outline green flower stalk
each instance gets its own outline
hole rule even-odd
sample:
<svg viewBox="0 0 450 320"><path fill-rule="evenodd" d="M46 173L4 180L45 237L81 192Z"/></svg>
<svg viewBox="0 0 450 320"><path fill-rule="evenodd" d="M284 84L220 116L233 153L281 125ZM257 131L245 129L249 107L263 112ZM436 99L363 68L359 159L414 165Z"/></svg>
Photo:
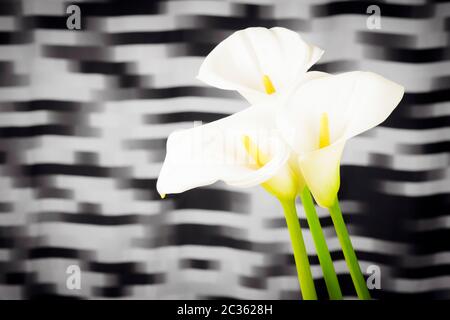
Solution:
<svg viewBox="0 0 450 320"><path fill-rule="evenodd" d="M371 299L371 297L361 270L353 247L345 224L339 204L337 197L335 201L329 209L330 214L340 243L342 248L343 253L350 272L351 277L355 287L357 294L360 299L366 300Z"/></svg>
<svg viewBox="0 0 450 320"><path fill-rule="evenodd" d="M342 299L342 294L335 269L331 257L320 223L310 192L307 186L305 186L300 194L300 196L306 216L316 249L318 258L321 266L329 297L332 300L338 300Z"/></svg>
<svg viewBox="0 0 450 320"><path fill-rule="evenodd" d="M303 300L317 300L317 296L306 249L297 213L294 199L282 200L281 198L280 202L284 210L286 221L290 236L293 249L297 272Z"/></svg>

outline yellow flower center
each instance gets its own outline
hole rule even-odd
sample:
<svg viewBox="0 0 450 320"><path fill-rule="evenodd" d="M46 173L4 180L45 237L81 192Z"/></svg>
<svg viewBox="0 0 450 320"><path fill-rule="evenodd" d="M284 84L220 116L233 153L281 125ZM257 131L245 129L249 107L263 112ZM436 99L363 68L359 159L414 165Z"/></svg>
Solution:
<svg viewBox="0 0 450 320"><path fill-rule="evenodd" d="M265 89L266 93L269 95L273 94L276 91L274 86L273 85L272 81L270 80L269 76L265 75L263 77L263 82Z"/></svg>
<svg viewBox="0 0 450 320"><path fill-rule="evenodd" d="M279 199L294 199L298 193L299 189L303 187L300 183L296 174L289 165L280 168L276 175L273 176L261 184L261 185L265 190ZM242 138L243 145L248 155L256 162L251 169L255 170L259 170L271 160L270 155L261 151L257 144L248 136L244 135Z"/></svg>
<svg viewBox="0 0 450 320"><path fill-rule="evenodd" d="M330 135L329 124L328 115L325 111L321 116L320 122L319 141L319 148L323 148L329 146L330 144Z"/></svg>
<svg viewBox="0 0 450 320"><path fill-rule="evenodd" d="M258 148L257 144L255 144L247 134L242 137L242 141L246 151L254 160L259 168L263 167L266 163L267 164L270 160L269 156L264 153Z"/></svg>
<svg viewBox="0 0 450 320"><path fill-rule="evenodd" d="M245 135L241 138L247 153L255 160L258 167L260 168L270 161L270 158L259 149L258 147L251 139L248 135ZM272 82L268 76L264 74L263 78L263 82L265 90L268 95L275 93L275 89Z"/></svg>

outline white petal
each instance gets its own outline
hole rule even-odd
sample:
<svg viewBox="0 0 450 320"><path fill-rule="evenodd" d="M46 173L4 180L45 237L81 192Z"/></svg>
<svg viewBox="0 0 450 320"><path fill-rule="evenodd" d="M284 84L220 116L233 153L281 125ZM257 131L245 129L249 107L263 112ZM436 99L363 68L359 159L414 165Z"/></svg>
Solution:
<svg viewBox="0 0 450 320"><path fill-rule="evenodd" d="M340 161L344 146L345 146L345 139L329 146L309 153L303 156L299 156L299 164L305 181L318 204L323 207L328 208L333 204L340 186Z"/></svg>
<svg viewBox="0 0 450 320"><path fill-rule="evenodd" d="M271 70L271 71L268 75L272 74L276 75L278 71L278 77L274 76L274 81L275 87L278 82L282 87L293 83L306 72L314 64L320 59L324 52L323 50L313 45L311 45L302 40L299 34L284 28L278 27L270 29L276 36L278 42L279 42L281 50L281 56L276 58L283 59L282 66L283 70Z"/></svg>
<svg viewBox="0 0 450 320"><path fill-rule="evenodd" d="M269 76L277 92L287 88L291 85L317 61L323 53L321 49L305 43L297 33L284 28L277 27L270 29L256 27L237 31L219 44L205 59L200 69L198 78L203 81L213 86L223 89L239 91L242 95L252 103L257 103L267 97L262 79L265 74Z"/></svg>
<svg viewBox="0 0 450 320"><path fill-rule="evenodd" d="M377 74L369 72L360 72L354 76L355 87L351 102L351 117L345 133L346 138L352 137L370 129L378 125L387 119L400 102L404 94L404 87Z"/></svg>
<svg viewBox="0 0 450 320"><path fill-rule="evenodd" d="M378 75L368 72L350 72L337 75L330 75L322 74L318 77L300 85L290 97L287 104L278 117L278 124L288 142L296 152L303 154L317 149L320 126L320 120L323 113L327 113L329 119L330 137L331 142L335 142L341 139L347 139L371 128L385 120L401 100L404 91L403 87Z"/></svg>
<svg viewBox="0 0 450 320"><path fill-rule="evenodd" d="M277 123L283 136L288 143L299 155L299 164L305 180L319 205L329 207L333 202L339 188L339 164L345 141L351 137L377 125L386 119L400 101L403 95L403 87L380 76L369 72L350 72L334 76L325 74L316 74L312 79L301 84L289 98L285 107L279 110ZM331 146L319 149L319 137L321 118L324 113L328 114Z"/></svg>
<svg viewBox="0 0 450 320"><path fill-rule="evenodd" d="M316 128L320 122L320 117L316 116L315 97L320 100L318 87L314 86L310 86L310 83L315 83L316 79L320 79L332 76L326 73L313 71L305 74L301 81L298 82L294 93L286 98L285 103L280 103L277 114L276 121L277 126L284 139L296 153L301 154L315 150L318 145L318 128ZM313 88L308 90L302 90L303 87Z"/></svg>
<svg viewBox="0 0 450 320"><path fill-rule="evenodd" d="M242 187L247 187L261 184L274 176L287 161L289 157L289 151L286 145L279 137L274 127L273 114L273 109L266 106L254 106L220 120L201 126L190 129L175 132L170 135L167 144L167 154L157 182L157 189L160 194L179 193L197 187L210 184L220 180L230 184ZM245 149L242 139L244 135L248 135L251 139L257 143L260 149L271 156L271 160L261 168L251 165L252 160Z"/></svg>

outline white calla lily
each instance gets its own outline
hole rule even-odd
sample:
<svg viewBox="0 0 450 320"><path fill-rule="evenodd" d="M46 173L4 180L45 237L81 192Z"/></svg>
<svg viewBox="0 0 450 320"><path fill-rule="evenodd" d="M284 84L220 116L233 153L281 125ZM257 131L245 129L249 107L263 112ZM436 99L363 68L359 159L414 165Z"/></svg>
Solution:
<svg viewBox="0 0 450 320"><path fill-rule="evenodd" d="M281 137L275 125L276 108L266 105L256 105L225 118L205 125L172 133L168 139L166 156L157 183L157 189L163 198L168 193L179 193L197 187L210 184L220 180L228 184L240 187L248 187L260 184L270 193L277 197L283 207L292 244L301 291L304 299L317 299L315 288L305 245L295 206L295 199L300 190L304 188L303 180L298 176L299 170L290 148Z"/></svg>
<svg viewBox="0 0 450 320"><path fill-rule="evenodd" d="M339 171L342 152L346 141L352 137L374 127L384 121L396 107L402 98L404 91L403 87L374 73L368 72L350 72L337 75L331 75L324 73L316 73L316 77L298 87L288 99L287 103L280 111L277 118L278 128L287 142L298 155L298 162L302 175L318 204L323 207L331 207L336 198L340 183Z"/></svg>
<svg viewBox="0 0 450 320"><path fill-rule="evenodd" d="M229 90L236 90L252 104L267 100L268 95L278 95L290 90L312 65L319 60L323 53L322 49L304 42L298 33L281 27L275 27L270 29L259 27L253 27L237 31L217 45L205 59L200 68L198 78L208 84L218 88Z"/></svg>
<svg viewBox="0 0 450 320"><path fill-rule="evenodd" d="M164 198L164 194L179 193L197 187L211 184L220 180L230 185L241 187L248 187L260 184L268 191L279 198L295 198L300 185L294 170L288 165L291 154L289 146L282 140L275 126L275 110L264 105L258 105L211 123L185 130L176 131L168 137L166 157L157 182L157 190Z"/></svg>

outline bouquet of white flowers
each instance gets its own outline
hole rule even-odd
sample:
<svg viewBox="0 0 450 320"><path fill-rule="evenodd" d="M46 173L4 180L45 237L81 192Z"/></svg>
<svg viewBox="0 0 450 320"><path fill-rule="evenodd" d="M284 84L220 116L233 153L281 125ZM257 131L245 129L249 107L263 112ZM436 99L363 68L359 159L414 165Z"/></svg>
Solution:
<svg viewBox="0 0 450 320"><path fill-rule="evenodd" d="M197 77L208 84L222 89L238 91L251 105L247 109L212 123L172 133L167 140L167 154L157 182L157 188L162 197L171 193L178 193L221 180L230 185L241 187L260 185L279 200L283 208L292 244L303 299L318 299L315 288L295 204L296 197L300 196L322 269L330 299L341 299L342 295L336 273L315 208L313 198L318 205L329 210L346 261L359 299L371 299L353 247L339 205L337 195L340 185L340 159L347 140L383 122L399 104L405 89L400 85L371 72L354 71L335 75L307 70L322 57L323 51L315 46L308 44L295 32L279 27L269 29L256 27L237 31L219 44L205 59Z"/></svg>

